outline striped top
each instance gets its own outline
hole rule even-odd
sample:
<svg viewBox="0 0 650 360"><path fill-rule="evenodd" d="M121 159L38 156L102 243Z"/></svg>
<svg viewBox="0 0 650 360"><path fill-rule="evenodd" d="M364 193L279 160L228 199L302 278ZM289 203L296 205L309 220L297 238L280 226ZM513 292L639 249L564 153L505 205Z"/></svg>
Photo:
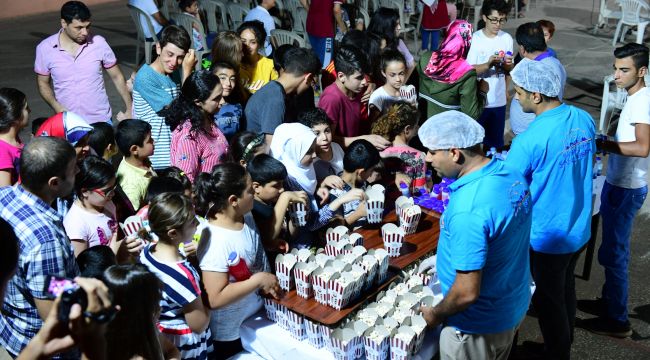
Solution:
<svg viewBox="0 0 650 360"><path fill-rule="evenodd" d="M184 318L183 307L191 303L201 295L199 284L200 279L197 270L186 260L178 262L162 262L155 258L151 252L156 244L148 244L140 254L140 262L144 265L161 280L164 285L162 296L160 302L161 312L158 325L159 330L174 343L181 353L182 359L207 359L209 341L211 334L209 329L199 334L192 332Z"/></svg>
<svg viewBox="0 0 650 360"><path fill-rule="evenodd" d="M157 73L150 65L146 64L141 67L136 76L133 87L133 110L135 118L148 122L152 128L152 137L154 141L155 149L154 153L150 158L153 169L160 169L170 166L170 157L171 131L164 118L157 115L158 111L162 110L165 106L170 104L179 94L179 86L169 76Z"/></svg>
<svg viewBox="0 0 650 360"><path fill-rule="evenodd" d="M221 131L216 125L212 125L209 133L201 131L192 131L192 125L190 120L186 120L172 132L171 153L171 164L181 169L193 183L197 175L202 172L211 172L213 167L225 161L229 146L226 138Z"/></svg>

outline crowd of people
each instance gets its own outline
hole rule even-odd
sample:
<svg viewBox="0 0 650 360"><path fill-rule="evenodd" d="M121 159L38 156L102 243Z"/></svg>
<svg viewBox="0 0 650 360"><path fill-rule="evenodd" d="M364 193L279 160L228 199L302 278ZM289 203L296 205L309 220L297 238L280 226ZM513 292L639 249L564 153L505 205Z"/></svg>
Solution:
<svg viewBox="0 0 650 360"><path fill-rule="evenodd" d="M155 60L136 69L127 82L107 41L90 30L91 12L83 2L69 1L61 7L61 29L38 44L34 66L39 92L56 115L31 120L27 96L17 88L0 88L0 358L179 359L226 359L244 350L239 331L242 323L261 309L263 298L283 297L273 267L274 256L295 249L323 248L325 229L341 224L353 229L367 225L365 186L376 183L385 185L387 207L402 193L428 196L432 177L451 178L450 201L441 218L437 254L420 262L419 272L437 271L445 298L437 306L419 308L430 327L443 324L439 346L442 359L507 359L519 326L528 310L536 312L544 343L530 350L540 358L569 359L573 340L576 308L574 273L577 259L590 238L595 154L601 151L609 155L601 208L603 236L598 258L606 273L601 298L580 302L598 316L584 323L594 333L624 338L632 334L627 310L629 246L633 219L646 198L650 145L650 91L643 80L648 71L648 46L629 43L614 50L614 79L629 94L612 137L598 136L590 114L562 101L568 74L548 44L556 28L548 19L519 25L514 37L502 30L511 8L504 0L485 0L481 9L482 27L476 31L468 21L457 19L453 2L424 3L422 55L417 60L401 38L399 12L383 7L373 13L367 28L351 29L348 14L337 1L305 0L310 49L269 42L275 0L261 0L238 29L210 35L210 69L194 70L202 34L175 26L145 0L129 1L152 16L158 36ZM109 74L125 106L113 116L104 85L103 69ZM307 219L302 227L289 220L290 207L302 203ZM181 11L198 17L197 1L179 1ZM509 145L504 140L507 111L515 138ZM485 157L493 149L509 149L506 160ZM19 134L31 123L33 137L27 141Z"/></svg>

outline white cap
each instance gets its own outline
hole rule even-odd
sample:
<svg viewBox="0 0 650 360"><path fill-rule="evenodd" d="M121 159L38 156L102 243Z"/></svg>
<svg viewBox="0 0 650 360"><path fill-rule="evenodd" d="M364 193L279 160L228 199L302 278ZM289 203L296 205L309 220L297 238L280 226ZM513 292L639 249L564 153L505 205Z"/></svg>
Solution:
<svg viewBox="0 0 650 360"><path fill-rule="evenodd" d="M482 142L485 135L484 128L476 121L464 113L455 110L451 110L433 116L423 123L418 131L418 135L423 145L430 150L444 150L452 148L457 148L462 149L471 147Z"/></svg>
<svg viewBox="0 0 650 360"><path fill-rule="evenodd" d="M529 92L540 93L549 97L558 97L561 89L561 80L554 68L542 62L524 58L510 73L513 81L516 85Z"/></svg>

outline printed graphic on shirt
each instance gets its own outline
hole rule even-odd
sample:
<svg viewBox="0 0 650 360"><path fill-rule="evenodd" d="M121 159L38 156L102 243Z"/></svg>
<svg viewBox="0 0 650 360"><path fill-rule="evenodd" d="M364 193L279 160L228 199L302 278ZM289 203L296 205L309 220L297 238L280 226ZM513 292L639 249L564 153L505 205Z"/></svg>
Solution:
<svg viewBox="0 0 650 360"><path fill-rule="evenodd" d="M526 185L518 181L512 184L508 192L509 198L514 210L514 218L521 222L522 222L527 218L524 216L530 213L532 206L530 193Z"/></svg>
<svg viewBox="0 0 650 360"><path fill-rule="evenodd" d="M577 128L570 130L564 140L564 149L561 154L560 166L566 166L574 163L589 155L591 150L591 143L594 139L589 134L587 130Z"/></svg>

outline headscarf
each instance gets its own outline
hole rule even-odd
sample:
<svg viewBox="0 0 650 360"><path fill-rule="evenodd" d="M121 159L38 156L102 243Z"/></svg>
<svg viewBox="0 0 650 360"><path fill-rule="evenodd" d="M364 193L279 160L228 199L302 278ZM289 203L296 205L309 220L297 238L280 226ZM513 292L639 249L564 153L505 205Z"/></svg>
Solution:
<svg viewBox="0 0 650 360"><path fill-rule="evenodd" d="M82 118L73 112L65 111L57 114L47 119L39 128L36 132L35 136L49 136L62 138L69 142L71 145L76 146L77 142L89 133L93 128Z"/></svg>
<svg viewBox="0 0 650 360"><path fill-rule="evenodd" d="M473 68L465 59L471 45L472 33L472 25L464 20L456 20L449 25L447 31L447 35L439 50L433 52L424 72L428 77L435 81L446 83L453 83L457 81Z"/></svg>
<svg viewBox="0 0 650 360"><path fill-rule="evenodd" d="M285 123L278 126L275 130L270 147L272 156L284 164L289 175L298 182L305 191L313 195L317 186L317 181L315 171L313 165L304 166L300 163L302 158L310 151L316 137L312 130L306 126L299 123Z"/></svg>

